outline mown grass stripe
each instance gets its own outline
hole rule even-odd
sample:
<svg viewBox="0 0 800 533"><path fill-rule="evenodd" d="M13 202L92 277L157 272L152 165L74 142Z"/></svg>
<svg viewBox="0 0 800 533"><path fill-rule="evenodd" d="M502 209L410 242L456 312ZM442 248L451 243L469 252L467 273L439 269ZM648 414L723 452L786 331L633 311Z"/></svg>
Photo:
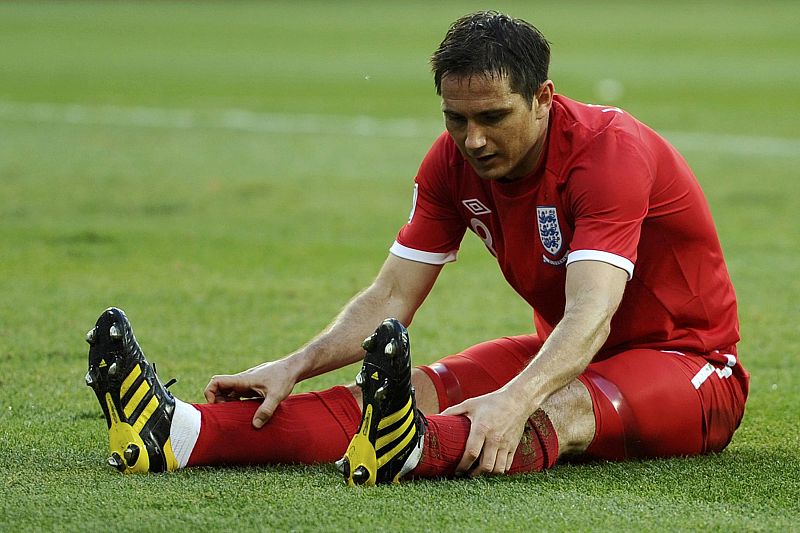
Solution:
<svg viewBox="0 0 800 533"><path fill-rule="evenodd" d="M220 129L270 134L323 135L390 138L413 138L422 136L433 137L443 130L441 121L409 118L380 118L363 115L352 116L336 115L263 113L239 109L225 109L213 111L203 111L186 108L175 108L130 106L114 106L36 102L0 101L0 119L14 121L149 128L194 129ZM683 150L763 157L800 157L800 139L763 136L752 136L703 132L661 131L660 133Z"/></svg>

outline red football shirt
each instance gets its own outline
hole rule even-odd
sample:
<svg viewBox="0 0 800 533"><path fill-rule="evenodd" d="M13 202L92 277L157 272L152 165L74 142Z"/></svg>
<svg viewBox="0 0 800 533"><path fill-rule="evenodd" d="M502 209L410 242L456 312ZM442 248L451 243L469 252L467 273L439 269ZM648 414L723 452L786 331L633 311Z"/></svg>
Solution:
<svg viewBox="0 0 800 533"><path fill-rule="evenodd" d="M467 228L477 234L496 258L507 281L534 308L536 331L544 340L564 315L566 266L580 260L599 260L626 270L630 278L621 303L611 323L611 333L599 355L630 348L682 349L702 353L731 347L739 340L736 301L707 202L693 173L678 152L659 135L618 108L586 105L556 94L551 111L543 161L533 173L512 182L480 180L446 131L438 138L423 161L415 180L414 206L408 223L400 231L390 251L399 257L437 265L454 260Z"/></svg>

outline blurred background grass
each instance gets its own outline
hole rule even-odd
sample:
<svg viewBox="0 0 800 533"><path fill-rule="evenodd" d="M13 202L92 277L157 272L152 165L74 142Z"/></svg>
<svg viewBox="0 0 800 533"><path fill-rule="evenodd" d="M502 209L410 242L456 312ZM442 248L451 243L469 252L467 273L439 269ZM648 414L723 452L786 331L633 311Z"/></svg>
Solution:
<svg viewBox="0 0 800 533"><path fill-rule="evenodd" d="M390 514L403 501L436 518L430 528L604 528L613 527L793 529L799 521L797 406L800 399L798 250L800 201L797 194L800 35L796 28L800 7L795 2L567 2L552 4L524 2L344 2L145 2L11 2L0 4L0 474L6 496L0 500L0 528L124 528L104 501L127 501L132 515L164 521L136 522L132 529L191 526L298 529L374 526L370 506ZM86 363L83 334L107 305L121 306L130 315L144 349L165 377L179 376L174 392L196 402L210 374L237 371L289 352L323 327L353 294L372 280L410 206L410 185L420 160L442 126L427 61L450 22L468 11L495 7L535 23L553 43L552 77L558 91L580 100L621 106L675 141L695 170L709 198L740 301L743 340L739 355L754 375L747 417L728 451L717 457L620 465L566 466L544 475L469 483L433 483L360 493L343 490L331 469L287 467L190 471L179 475L123 479L102 468L106 433L92 394L81 385ZM479 341L530 330L530 311L510 292L479 240L467 237L458 263L449 266L412 327L416 361L425 363ZM328 386L352 378L353 367L303 383L298 390Z"/></svg>

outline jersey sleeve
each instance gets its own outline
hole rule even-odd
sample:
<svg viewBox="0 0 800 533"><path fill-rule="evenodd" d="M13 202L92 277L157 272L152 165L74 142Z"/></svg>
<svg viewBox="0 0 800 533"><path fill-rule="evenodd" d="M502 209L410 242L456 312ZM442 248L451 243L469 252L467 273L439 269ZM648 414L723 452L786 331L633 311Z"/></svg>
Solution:
<svg viewBox="0 0 800 533"><path fill-rule="evenodd" d="M644 149L630 133L611 130L597 136L576 159L567 181L567 196L574 218L574 232L566 265L583 260L595 260L611 264L627 271L629 281L633 276L642 223L648 211L650 194L654 178L654 170Z"/></svg>
<svg viewBox="0 0 800 533"><path fill-rule="evenodd" d="M408 221L400 230L389 252L399 257L429 264L443 264L456 260L458 250L466 229L465 223L459 214L454 200L455 194L454 188L458 181L450 164L447 148L448 135L444 133L434 144L424 159L415 178L412 209Z"/></svg>

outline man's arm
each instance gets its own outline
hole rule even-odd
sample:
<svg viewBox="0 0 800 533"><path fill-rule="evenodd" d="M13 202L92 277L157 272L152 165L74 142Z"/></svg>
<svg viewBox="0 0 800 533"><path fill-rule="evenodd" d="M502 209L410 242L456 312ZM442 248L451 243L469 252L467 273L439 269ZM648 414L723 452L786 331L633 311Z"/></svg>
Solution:
<svg viewBox="0 0 800 533"><path fill-rule="evenodd" d="M359 344L387 317L395 317L407 326L433 286L443 266L420 263L390 255L373 283L349 302L334 321L322 332L300 349L277 361L267 362L235 375L220 375L212 377L204 392L207 402L213 403L259 396L265 398L255 415L253 425L259 428L269 419L279 403L289 395L297 382L344 366L358 361L364 356Z"/></svg>
<svg viewBox="0 0 800 533"><path fill-rule="evenodd" d="M528 417L537 410L550 395L569 384L581 374L608 337L611 319L621 300L627 278L627 272L609 264L595 261L578 261L567 268L565 314L537 355L520 374L503 387L492 393L468 400L447 410L443 414L468 416L472 424L464 455L456 470L467 471L479 459L471 473L476 476L485 473L501 473L508 470Z"/></svg>

